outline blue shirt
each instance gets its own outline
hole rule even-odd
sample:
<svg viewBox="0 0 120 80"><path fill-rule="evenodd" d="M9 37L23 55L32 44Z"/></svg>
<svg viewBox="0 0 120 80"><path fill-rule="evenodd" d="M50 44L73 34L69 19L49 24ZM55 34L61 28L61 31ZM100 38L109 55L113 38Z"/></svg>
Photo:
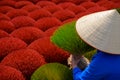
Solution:
<svg viewBox="0 0 120 80"><path fill-rule="evenodd" d="M97 52L94 56L91 62L88 66L84 71L81 70L77 67L73 69L73 76L74 80L120 80L120 55L115 55L106 53L99 51L97 51Z"/></svg>

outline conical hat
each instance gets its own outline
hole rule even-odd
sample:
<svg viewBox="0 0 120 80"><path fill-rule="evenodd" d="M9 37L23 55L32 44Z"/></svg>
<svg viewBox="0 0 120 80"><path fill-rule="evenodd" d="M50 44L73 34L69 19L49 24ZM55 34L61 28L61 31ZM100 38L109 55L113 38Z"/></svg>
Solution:
<svg viewBox="0 0 120 80"><path fill-rule="evenodd" d="M113 54L120 54L120 12L119 14L118 9L112 9L114 10L109 10L98 12L88 15L85 16L80 18L80 19L77 20L76 24L76 28L77 32L81 39L82 39L87 43L93 47L104 52L110 53Z"/></svg>

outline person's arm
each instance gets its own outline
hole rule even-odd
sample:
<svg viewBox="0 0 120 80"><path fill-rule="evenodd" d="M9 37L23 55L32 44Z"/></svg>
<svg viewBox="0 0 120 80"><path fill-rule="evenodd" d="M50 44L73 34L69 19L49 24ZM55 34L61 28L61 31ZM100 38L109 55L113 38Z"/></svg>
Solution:
<svg viewBox="0 0 120 80"><path fill-rule="evenodd" d="M97 53L94 57L94 58L86 69L84 70L83 71L78 68L79 67L74 67L73 70L73 76L74 80L102 80L102 79L105 75L105 69L104 69L102 64L104 63L102 62L101 61L101 54L99 54Z"/></svg>
<svg viewBox="0 0 120 80"><path fill-rule="evenodd" d="M73 68L73 79L76 80L80 80L80 78L79 78L82 72L83 71L78 68L79 67L74 67L76 68Z"/></svg>

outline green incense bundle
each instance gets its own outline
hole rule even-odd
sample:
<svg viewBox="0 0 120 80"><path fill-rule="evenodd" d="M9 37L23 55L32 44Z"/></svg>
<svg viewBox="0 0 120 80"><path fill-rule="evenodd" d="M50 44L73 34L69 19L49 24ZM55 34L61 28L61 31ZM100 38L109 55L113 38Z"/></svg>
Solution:
<svg viewBox="0 0 120 80"><path fill-rule="evenodd" d="M120 13L120 8L115 9L119 12L117 13Z"/></svg>
<svg viewBox="0 0 120 80"><path fill-rule="evenodd" d="M56 45L72 54L83 54L89 51L94 50L94 48L85 43L78 35L76 31L75 25L76 23L76 21L74 21L69 23L68 23L61 26L57 29L51 37L51 42L52 42Z"/></svg>
<svg viewBox="0 0 120 80"><path fill-rule="evenodd" d="M73 80L72 73L72 71L66 66L62 64L58 63L50 63L46 64L40 67L32 74L31 79L32 80Z"/></svg>

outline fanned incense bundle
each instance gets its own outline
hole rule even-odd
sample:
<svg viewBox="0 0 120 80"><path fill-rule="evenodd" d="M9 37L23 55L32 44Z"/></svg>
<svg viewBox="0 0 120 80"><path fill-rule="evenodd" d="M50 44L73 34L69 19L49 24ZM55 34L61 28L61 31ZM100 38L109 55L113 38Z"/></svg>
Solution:
<svg viewBox="0 0 120 80"><path fill-rule="evenodd" d="M81 40L76 31L75 25L76 21L74 21L63 25L59 28L57 29L53 35L52 37L51 35L51 41L58 46L63 49L71 53L72 54L83 54L94 49L95 48L93 48L85 43L83 40Z"/></svg>

